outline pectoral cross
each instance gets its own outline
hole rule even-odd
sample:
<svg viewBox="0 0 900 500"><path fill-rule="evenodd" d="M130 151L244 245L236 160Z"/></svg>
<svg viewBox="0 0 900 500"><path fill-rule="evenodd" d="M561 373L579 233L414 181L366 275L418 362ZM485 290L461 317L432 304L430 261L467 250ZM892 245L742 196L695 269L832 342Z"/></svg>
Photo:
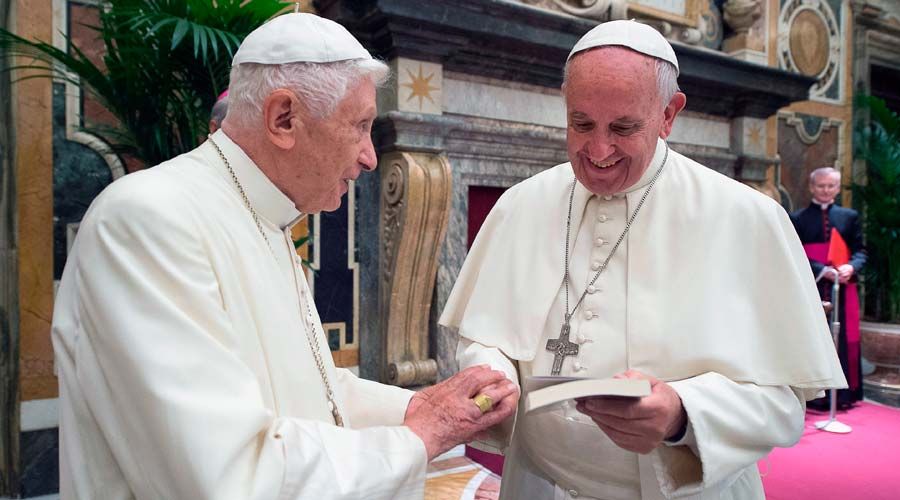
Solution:
<svg viewBox="0 0 900 500"><path fill-rule="evenodd" d="M551 375L559 375L561 371L562 365L565 357L578 355L579 349L579 345L573 342L569 341L570 327L570 317L567 313L560 332L559 338L555 339L548 339L546 346L546 350L550 351L555 353L554 361L552 366Z"/></svg>

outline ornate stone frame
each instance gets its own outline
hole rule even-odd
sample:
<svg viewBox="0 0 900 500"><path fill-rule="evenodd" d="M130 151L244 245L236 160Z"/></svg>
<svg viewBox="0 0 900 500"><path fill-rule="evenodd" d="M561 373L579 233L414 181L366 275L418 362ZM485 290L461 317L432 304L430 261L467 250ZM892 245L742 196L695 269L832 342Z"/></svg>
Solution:
<svg viewBox="0 0 900 500"><path fill-rule="evenodd" d="M80 86L68 80L54 79L54 83L61 83L65 84L66 110L66 138L70 141L81 144L96 152L105 162L110 169L113 181L126 174L124 164L119 156L115 154L108 144L100 138L81 129L81 98L82 90ZM69 4L68 0L53 0L53 45L61 50L68 50L67 42L63 35L68 33L68 14ZM80 3L99 7L99 0L79 0Z"/></svg>
<svg viewBox="0 0 900 500"><path fill-rule="evenodd" d="M660 20L681 26L693 28L697 28L700 15L702 11L702 0L685 0L685 15L680 15L642 4L635 1L628 1L628 16L636 15Z"/></svg>
<svg viewBox="0 0 900 500"><path fill-rule="evenodd" d="M793 72L799 72L791 54L789 38L792 24L799 14L806 12L813 12L829 29L829 49L828 59L824 69L816 76L817 81L809 91L810 100L834 104L843 104L845 99L844 72L845 38L846 28L848 21L846 8L842 8L841 12L835 13L829 4L824 0L787 0L782 4L778 19L777 56L780 67ZM831 87L837 84L837 98L832 98L825 95Z"/></svg>

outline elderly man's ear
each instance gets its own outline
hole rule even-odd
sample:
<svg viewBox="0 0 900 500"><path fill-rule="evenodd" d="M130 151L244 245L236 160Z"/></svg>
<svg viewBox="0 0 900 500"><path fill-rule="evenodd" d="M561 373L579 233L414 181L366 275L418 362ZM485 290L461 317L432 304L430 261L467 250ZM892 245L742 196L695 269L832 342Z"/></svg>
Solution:
<svg viewBox="0 0 900 500"><path fill-rule="evenodd" d="M664 111L664 120L660 134L661 138L665 139L670 135L676 117L679 112L683 110L686 104L686 95L681 92L676 92L670 100Z"/></svg>
<svg viewBox="0 0 900 500"><path fill-rule="evenodd" d="M297 136L298 128L305 127L305 110L297 97L287 89L277 89L268 95L264 101L262 110L267 137L272 144L281 149L286 150L292 149L295 145Z"/></svg>

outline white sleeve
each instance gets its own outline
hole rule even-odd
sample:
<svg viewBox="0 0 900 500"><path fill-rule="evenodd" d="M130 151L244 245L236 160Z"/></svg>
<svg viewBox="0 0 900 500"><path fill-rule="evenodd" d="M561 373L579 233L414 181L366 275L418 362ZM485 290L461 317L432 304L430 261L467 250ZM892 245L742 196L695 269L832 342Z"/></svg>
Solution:
<svg viewBox="0 0 900 500"><path fill-rule="evenodd" d="M426 450L421 440L395 417L400 398L395 392L390 410L370 420L394 426L347 429L306 419L277 417L264 403L262 388L252 370L233 348L242 333L235 330L223 307L216 275L188 216L171 216L172 211L125 202L119 210L107 210L83 226L79 233L72 291L79 296L79 334L73 355L79 361L74 377L85 392L88 406L136 498L241 500L264 499L422 499L426 466Z"/></svg>
<svg viewBox="0 0 900 500"><path fill-rule="evenodd" d="M378 426L398 426L403 424L407 408L414 391L386 384L376 382L360 378L345 368L337 368L337 382L343 396L343 408L347 413L354 428L364 428Z"/></svg>
<svg viewBox="0 0 900 500"><path fill-rule="evenodd" d="M802 437L804 421L804 404L790 388L785 386L759 386L754 384L734 382L721 374L710 372L695 377L669 383L679 395L688 417L688 430L680 442L659 447L653 454L655 469L660 486L664 494L675 497L697 493L702 489L734 476L764 457L775 447L790 447Z"/></svg>
<svg viewBox="0 0 900 500"><path fill-rule="evenodd" d="M518 374L515 364L498 349L493 347L488 347L460 336L457 348L457 359L460 371L472 366L485 364L490 365L492 369L503 371L509 380L519 386ZM502 454L509 444L511 440L516 418L516 412L502 423L495 426L488 431L487 438L469 444L474 447L491 453Z"/></svg>

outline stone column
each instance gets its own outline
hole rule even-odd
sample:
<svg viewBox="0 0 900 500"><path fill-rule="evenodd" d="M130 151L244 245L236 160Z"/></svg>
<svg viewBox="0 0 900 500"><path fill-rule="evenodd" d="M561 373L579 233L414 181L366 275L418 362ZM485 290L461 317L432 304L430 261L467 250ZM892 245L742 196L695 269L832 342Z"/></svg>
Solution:
<svg viewBox="0 0 900 500"><path fill-rule="evenodd" d="M733 119L731 125L731 150L738 155L735 165L734 178L772 197L781 202L777 188L768 181L768 170L778 165L780 160L776 157L768 157L767 152L767 121L763 119L744 116Z"/></svg>

